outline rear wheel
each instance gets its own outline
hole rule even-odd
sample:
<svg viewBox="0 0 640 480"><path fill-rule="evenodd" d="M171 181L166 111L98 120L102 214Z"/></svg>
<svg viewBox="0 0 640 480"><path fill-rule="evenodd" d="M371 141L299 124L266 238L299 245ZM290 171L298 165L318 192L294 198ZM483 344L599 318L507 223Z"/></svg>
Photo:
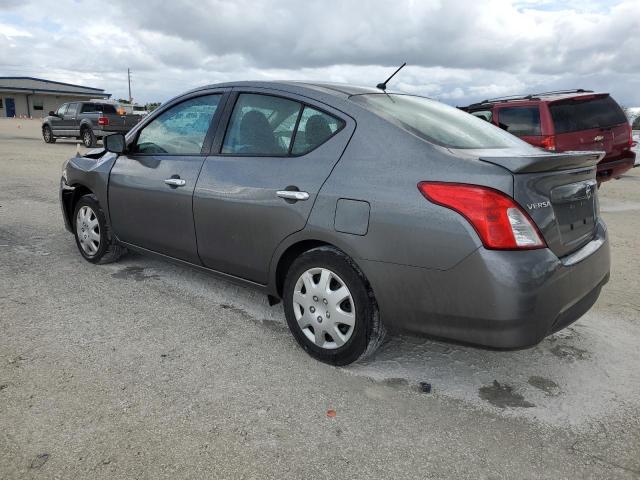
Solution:
<svg viewBox="0 0 640 480"><path fill-rule="evenodd" d="M91 128L89 127L83 127L81 134L82 141L85 147L90 148L95 147L96 145L96 138Z"/></svg>
<svg viewBox="0 0 640 480"><path fill-rule="evenodd" d="M50 126L46 125L42 127L42 131L43 137L45 143L54 143L57 141L56 140L52 133Z"/></svg>
<svg viewBox="0 0 640 480"><path fill-rule="evenodd" d="M126 251L123 247L117 244L114 240L112 236L103 211L95 195L89 194L80 198L77 203L74 210L74 228L77 247L84 258L91 263L98 263L103 264L117 261Z"/></svg>
<svg viewBox="0 0 640 480"><path fill-rule="evenodd" d="M300 345L313 357L323 362L338 365L347 365L373 353L382 342L385 334L384 328L380 320L374 296L363 274L350 258L342 252L332 247L320 247L304 253L293 262L287 274L283 291L285 312L289 328Z"/></svg>

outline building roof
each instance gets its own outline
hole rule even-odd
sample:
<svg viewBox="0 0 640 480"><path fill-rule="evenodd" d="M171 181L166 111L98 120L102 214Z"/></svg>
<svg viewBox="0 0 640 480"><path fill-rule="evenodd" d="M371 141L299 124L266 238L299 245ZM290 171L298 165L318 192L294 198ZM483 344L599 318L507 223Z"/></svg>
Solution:
<svg viewBox="0 0 640 480"><path fill-rule="evenodd" d="M87 95L103 97L110 97L110 94L105 93L103 89L56 81L33 77L17 76L0 76L0 91L10 91L30 93L55 94Z"/></svg>

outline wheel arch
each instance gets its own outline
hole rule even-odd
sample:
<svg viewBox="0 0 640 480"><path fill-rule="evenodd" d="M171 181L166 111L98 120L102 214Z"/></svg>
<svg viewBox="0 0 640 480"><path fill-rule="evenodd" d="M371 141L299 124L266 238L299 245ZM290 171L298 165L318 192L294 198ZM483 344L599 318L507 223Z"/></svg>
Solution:
<svg viewBox="0 0 640 480"><path fill-rule="evenodd" d="M272 272L271 294L275 297L280 299L282 296L286 274L293 261L305 252L320 247L330 247L335 249L345 255L348 259L364 278L369 289L373 292L371 284L365 273L357 261L357 258L349 247L340 242L336 242L331 239L323 239L319 237L308 237L292 239L286 245L282 245L274 257Z"/></svg>
<svg viewBox="0 0 640 480"><path fill-rule="evenodd" d="M63 211L65 218L65 222L69 230L73 232L74 230L73 214L78 200L83 196L89 194L95 194L92 190L85 185L77 183L73 185L72 184L73 190L63 190L61 196Z"/></svg>

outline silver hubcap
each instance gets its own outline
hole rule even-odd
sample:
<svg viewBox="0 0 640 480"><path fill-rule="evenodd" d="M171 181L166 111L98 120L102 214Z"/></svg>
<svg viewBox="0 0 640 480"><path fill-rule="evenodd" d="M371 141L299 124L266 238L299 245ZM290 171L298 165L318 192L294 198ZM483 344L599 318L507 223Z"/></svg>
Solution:
<svg viewBox="0 0 640 480"><path fill-rule="evenodd" d="M44 134L45 140L49 141L50 139L51 134L48 128L45 128L44 130Z"/></svg>
<svg viewBox="0 0 640 480"><path fill-rule="evenodd" d="M299 326L306 337L317 346L326 349L335 349L344 345L350 338L353 333L356 319L353 298L347 286L337 274L325 268L312 268L303 273L296 283L293 295L293 307L295 316Z"/></svg>
<svg viewBox="0 0 640 480"><path fill-rule="evenodd" d="M85 131L84 136L84 141L86 145L90 144L91 140L91 136L89 132L90 131Z"/></svg>
<svg viewBox="0 0 640 480"><path fill-rule="evenodd" d="M76 234L82 249L87 254L91 256L96 254L100 245L100 230L97 217L92 209L87 206L82 206L78 212L76 222Z"/></svg>

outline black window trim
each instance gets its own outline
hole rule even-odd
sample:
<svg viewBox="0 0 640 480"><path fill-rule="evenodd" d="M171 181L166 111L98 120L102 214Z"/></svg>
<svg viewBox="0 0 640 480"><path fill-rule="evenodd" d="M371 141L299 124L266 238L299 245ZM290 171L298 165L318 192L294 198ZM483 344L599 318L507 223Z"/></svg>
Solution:
<svg viewBox="0 0 640 480"><path fill-rule="evenodd" d="M173 157L204 157L208 156L220 123L223 113L227 107L230 89L226 88L222 89L201 90L175 98L166 104L157 109L127 134L127 152L124 154L131 157L148 157L152 156ZM149 153L133 152L129 151L131 147L137 143L140 134L144 128L165 112L180 104L198 97L210 96L211 95L221 95L220 102L212 119L204 139L200 153L187 154L181 153Z"/></svg>
<svg viewBox="0 0 640 480"><path fill-rule="evenodd" d="M258 91L252 87L244 87L242 88L234 89L227 104L227 107L223 121L219 124L219 131L216 135L216 140L213 145L211 151L211 156L230 157L283 158L298 158L309 154L326 143L346 127L347 121L343 118L316 105L297 98L278 93L272 93L269 91ZM232 153L222 153L222 148L234 109L239 97L242 94L250 94L268 96L274 97L296 102L301 105L296 122L287 154L283 155L274 154ZM306 106L337 119L341 123L334 133L323 142L312 149L300 154L293 154L292 150L300 120Z"/></svg>

